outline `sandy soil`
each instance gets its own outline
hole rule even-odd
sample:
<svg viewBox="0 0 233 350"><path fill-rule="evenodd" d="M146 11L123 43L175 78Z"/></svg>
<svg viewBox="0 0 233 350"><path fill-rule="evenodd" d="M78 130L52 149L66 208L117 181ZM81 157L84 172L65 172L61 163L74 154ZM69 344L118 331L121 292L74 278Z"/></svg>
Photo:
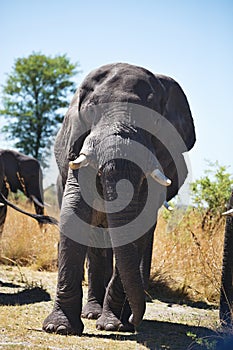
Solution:
<svg viewBox="0 0 233 350"><path fill-rule="evenodd" d="M164 349L181 350L206 349L224 349L217 344L222 340L222 333L218 332L218 311L215 307L203 303L199 305L180 305L172 301L154 299L147 303L146 313L142 322L136 333L121 333L101 331L97 331L95 327L95 321L84 320L85 327L83 337L65 336L44 333L41 329L41 324L52 308L56 285L56 273L34 271L29 268L22 268L0 265L0 349L25 349L29 348L38 349L123 349L149 349L157 350ZM87 286L84 286L84 303L87 295Z"/></svg>

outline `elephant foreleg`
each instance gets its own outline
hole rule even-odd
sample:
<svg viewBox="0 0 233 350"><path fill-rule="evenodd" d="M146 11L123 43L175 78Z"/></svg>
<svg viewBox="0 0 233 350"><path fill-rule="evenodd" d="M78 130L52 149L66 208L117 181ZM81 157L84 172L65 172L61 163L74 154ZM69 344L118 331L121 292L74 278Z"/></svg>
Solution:
<svg viewBox="0 0 233 350"><path fill-rule="evenodd" d="M43 324L43 329L47 332L53 332L61 334L74 334L81 335L83 330L83 324L80 318L82 303L82 270L79 266L83 266L86 252L86 247L79 244L65 236L61 235L59 250L59 264L58 277L57 292L54 307L52 312L45 320Z"/></svg>
<svg viewBox="0 0 233 350"><path fill-rule="evenodd" d="M58 280L56 296L54 307L52 312L45 320L43 324L43 329L48 332L53 332L63 334L74 334L81 335L83 330L83 324L81 320L82 296L82 283L84 262L86 254L87 246L80 243L81 227L80 228L81 216L89 223L92 215L90 208L86 206L82 198L76 176L71 173L66 188L62 205L60 219L60 232L61 230L59 249L59 259Z"/></svg>

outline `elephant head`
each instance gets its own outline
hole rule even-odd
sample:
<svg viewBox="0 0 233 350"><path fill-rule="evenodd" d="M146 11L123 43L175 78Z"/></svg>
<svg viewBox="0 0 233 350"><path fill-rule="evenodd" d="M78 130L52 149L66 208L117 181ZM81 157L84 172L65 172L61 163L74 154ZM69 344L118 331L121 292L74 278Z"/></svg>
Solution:
<svg viewBox="0 0 233 350"><path fill-rule="evenodd" d="M145 311L144 291L139 265L145 246L144 237L146 233L156 222L157 211L165 199L171 199L178 191L187 176L187 168L182 154L191 149L196 141L193 121L186 97L180 86L173 79L163 76L156 76L144 68L122 63L118 63L101 67L88 75L74 96L55 143L55 155L63 182L66 186L61 209L60 226L62 234L85 246L85 237L87 226L101 226L106 221L111 244L115 255L117 270L132 313L129 319L130 324L138 325ZM64 285L66 285L70 300L74 300L69 285L67 254L68 254L67 241L63 237L61 245L59 277L57 298L60 306L65 304ZM53 322L59 325L58 303L52 314L45 322L45 331L48 323L51 332ZM96 200L100 203L99 207L94 205ZM82 228L81 221L85 222Z"/></svg>

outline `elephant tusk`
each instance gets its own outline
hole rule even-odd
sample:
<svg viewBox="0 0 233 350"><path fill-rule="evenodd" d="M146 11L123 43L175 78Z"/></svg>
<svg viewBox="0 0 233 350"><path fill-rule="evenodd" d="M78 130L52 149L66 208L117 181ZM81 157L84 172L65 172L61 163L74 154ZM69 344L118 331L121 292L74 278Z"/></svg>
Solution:
<svg viewBox="0 0 233 350"><path fill-rule="evenodd" d="M151 175L153 179L159 183L164 186L170 186L171 184L171 180L164 175L159 169L154 169L156 170L152 171Z"/></svg>
<svg viewBox="0 0 233 350"><path fill-rule="evenodd" d="M87 166L89 163L87 159L86 155L82 154L80 154L78 158L73 161L70 161L69 164L70 169L75 170L79 169L79 168Z"/></svg>
<svg viewBox="0 0 233 350"><path fill-rule="evenodd" d="M165 200L163 204L166 209L170 211L173 211L175 209L171 206L170 206L168 202L166 201Z"/></svg>
<svg viewBox="0 0 233 350"><path fill-rule="evenodd" d="M4 205L5 204L0 202L0 207L3 207Z"/></svg>
<svg viewBox="0 0 233 350"><path fill-rule="evenodd" d="M38 206L42 208L44 208L44 204L39 201L36 196L32 195L30 197L34 203Z"/></svg>
<svg viewBox="0 0 233 350"><path fill-rule="evenodd" d="M233 209L231 209L227 211L221 214L224 216L233 216Z"/></svg>

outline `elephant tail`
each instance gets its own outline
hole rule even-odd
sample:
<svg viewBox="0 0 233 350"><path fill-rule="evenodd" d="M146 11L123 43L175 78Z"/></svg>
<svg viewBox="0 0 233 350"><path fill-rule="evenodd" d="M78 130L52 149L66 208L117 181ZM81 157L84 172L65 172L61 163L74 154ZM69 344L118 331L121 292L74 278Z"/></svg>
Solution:
<svg viewBox="0 0 233 350"><path fill-rule="evenodd" d="M43 224L47 224L58 225L58 223L57 219L51 216L42 215L30 213L18 207L12 203L0 192L0 202L4 204L9 206L17 211L21 212L23 214L33 218L34 219L38 221L38 223Z"/></svg>

